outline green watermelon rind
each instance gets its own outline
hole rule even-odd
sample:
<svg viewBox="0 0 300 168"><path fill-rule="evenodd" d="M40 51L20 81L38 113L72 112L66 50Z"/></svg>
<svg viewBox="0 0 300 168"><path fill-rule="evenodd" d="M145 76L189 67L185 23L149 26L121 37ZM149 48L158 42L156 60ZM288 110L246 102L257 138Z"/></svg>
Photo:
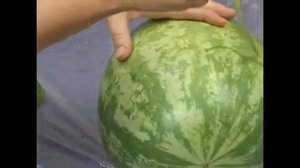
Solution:
<svg viewBox="0 0 300 168"><path fill-rule="evenodd" d="M44 89L40 83L41 82L37 81L37 105L38 109L44 102L45 96L46 93Z"/></svg>
<svg viewBox="0 0 300 168"><path fill-rule="evenodd" d="M230 128L225 129L229 123L225 120L216 119L217 124L223 125L217 135L204 129L206 143L201 143L207 151L202 153L203 158L207 157L207 161L201 161L201 158L195 159L197 151L193 151L194 147L187 144L187 139L181 138L186 132L177 131L183 128L190 130L183 125L178 126L178 119L172 119L173 129L170 125L160 126L165 130L159 130L159 134L150 135L154 128L146 128L148 123L155 125L160 123L150 119L142 113L137 113L137 109L141 108L152 109L160 103L168 104L165 94L171 94L171 92L164 93L167 89L158 88L162 86L150 71L156 71L153 67L158 69L167 65L168 61L179 66L179 63L163 58L154 57L153 60L140 56L136 55L137 49L133 51L133 56L127 61L123 63L118 62L113 56L110 60L105 73L101 88L101 94L99 98L99 110L102 138L105 147L117 165L121 168L149 167L158 168L187 168L206 167L206 162L219 162L219 168L225 167L246 168L262 168L262 138L263 100L262 89L263 79L262 81L263 61L262 46L253 35L241 27L233 23L229 23L226 28L236 31L238 37L242 37L246 40L235 42L244 52L233 52L234 48L229 44L218 44L214 50L210 50L213 46L203 43L203 45L207 45L205 52L209 53L212 59L220 58L218 54L227 52L232 54L240 61L243 66L247 66L247 72L240 73L258 78L258 83L247 84L252 81L241 78L242 83L238 86L246 92L254 91L257 95L254 94L254 104L247 104L243 98L239 101L249 106L248 108L255 111L244 116L235 113L236 120L231 120L238 123L237 118L242 118L246 125L241 125L240 128ZM177 24L188 25L192 25L194 29L204 27L209 27L211 32L218 31L224 33L222 29L211 26L207 24L191 21L151 21L144 24L134 31L134 46L148 46L144 48L149 50L149 52L153 52L151 38L150 34L146 40L140 38L152 28L156 26L160 26L171 27ZM137 103L142 99L151 98L151 93L147 92L145 97L137 96L143 94L137 90L134 95L128 90L135 90L136 88L148 86L149 89L153 83L156 87L155 99L151 99L150 105ZM248 136L244 135L238 144L233 141L229 142L223 137L230 129L246 129ZM183 41L181 46L173 49L181 53L189 53L190 48L193 43L184 42L184 35L180 35L172 40ZM219 147L226 152L226 147L222 146L222 143L238 145L232 149L231 153L224 153L224 156L220 155ZM170 147L170 145L163 142L166 138L172 140L173 145L178 145L176 149ZM133 118L139 118L144 120L140 124L141 128L137 129L135 123L140 121ZM210 120L204 126L211 129L214 120ZM205 118L217 119L212 115L204 113ZM201 64L204 57L193 60ZM203 93L191 88L192 94ZM172 151L180 150L177 154L181 156L173 156ZM225 114L216 113L225 118L231 117ZM180 62L181 66L192 63L191 62ZM170 103L168 109L179 105ZM167 136L159 140L154 136ZM148 77L143 80L143 73L147 73ZM161 61L165 62L161 66L155 66ZM233 159L239 155L243 158L235 160ZM233 131L233 135L235 132L238 139L239 132ZM213 141L219 142L214 146L212 145ZM228 41L234 42L233 38L229 38ZM181 141L176 143L176 138ZM178 33L182 33L178 27ZM127 97L130 101L121 97ZM172 72L172 65L169 71ZM184 83L178 80L177 83ZM132 67L130 72L128 67ZM136 101L134 105L131 101ZM202 71L198 68L200 74ZM241 86L244 82L244 88ZM126 123L128 125L119 125ZM154 42L156 37L153 37ZM208 74L203 73L204 76ZM187 125L192 124L188 122Z"/></svg>

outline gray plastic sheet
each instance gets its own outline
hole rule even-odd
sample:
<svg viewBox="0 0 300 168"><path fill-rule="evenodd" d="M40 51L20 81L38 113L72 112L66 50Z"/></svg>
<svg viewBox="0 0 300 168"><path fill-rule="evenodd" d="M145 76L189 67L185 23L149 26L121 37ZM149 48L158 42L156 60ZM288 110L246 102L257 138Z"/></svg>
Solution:
<svg viewBox="0 0 300 168"><path fill-rule="evenodd" d="M107 62L113 51L112 41L104 20L65 40L54 45L38 54L37 62L38 70L37 78L46 90L46 96L45 103L37 110L37 167L44 168L111 168L112 166L103 148L100 137L97 111L99 88L100 84ZM242 0L242 6L245 17L245 26L250 30L263 42L263 0ZM132 22L131 27L133 29L137 26L145 21L145 18ZM232 1L226 0L220 1L227 5L231 5Z"/></svg>

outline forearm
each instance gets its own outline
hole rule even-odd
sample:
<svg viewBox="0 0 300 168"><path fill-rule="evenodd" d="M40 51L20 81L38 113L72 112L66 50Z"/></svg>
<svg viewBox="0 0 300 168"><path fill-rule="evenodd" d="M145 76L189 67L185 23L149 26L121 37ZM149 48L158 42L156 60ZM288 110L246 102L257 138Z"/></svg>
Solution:
<svg viewBox="0 0 300 168"><path fill-rule="evenodd" d="M115 0L37 0L37 51L39 51L77 32L93 24L98 21L102 18L117 12L121 11L121 10Z"/></svg>

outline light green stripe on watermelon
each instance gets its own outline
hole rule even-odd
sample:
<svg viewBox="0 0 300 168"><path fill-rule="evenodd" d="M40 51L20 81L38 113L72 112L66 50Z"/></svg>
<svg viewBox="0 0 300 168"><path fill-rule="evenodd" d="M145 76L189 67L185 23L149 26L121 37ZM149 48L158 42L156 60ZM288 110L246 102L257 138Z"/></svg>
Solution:
<svg viewBox="0 0 300 168"><path fill-rule="evenodd" d="M139 28L134 34L134 44L135 48L129 60L123 63L118 62L114 57L110 61L102 84L99 108L99 112L104 144L120 168L205 168L224 167L247 168L251 167L255 168L262 167L262 111L263 73L262 48L253 37L234 24L230 23L224 29L211 26L204 23L189 21L155 21L147 24Z"/></svg>

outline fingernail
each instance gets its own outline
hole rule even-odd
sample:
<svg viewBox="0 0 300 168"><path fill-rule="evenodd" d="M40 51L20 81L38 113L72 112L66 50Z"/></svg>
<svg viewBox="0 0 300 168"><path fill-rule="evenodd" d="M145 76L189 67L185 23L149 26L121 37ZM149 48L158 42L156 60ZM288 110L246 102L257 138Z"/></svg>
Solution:
<svg viewBox="0 0 300 168"><path fill-rule="evenodd" d="M122 59L125 49L125 47L123 46L119 46L121 47L118 47L115 53L116 58L118 59Z"/></svg>

